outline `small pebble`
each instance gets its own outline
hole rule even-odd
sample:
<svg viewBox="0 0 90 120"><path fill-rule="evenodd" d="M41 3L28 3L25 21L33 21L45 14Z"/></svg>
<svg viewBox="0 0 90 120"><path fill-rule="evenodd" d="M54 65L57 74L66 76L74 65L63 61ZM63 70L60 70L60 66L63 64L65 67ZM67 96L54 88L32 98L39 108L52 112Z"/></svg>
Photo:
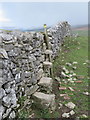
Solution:
<svg viewBox="0 0 90 120"><path fill-rule="evenodd" d="M64 113L63 112L62 117L67 118L69 118L69 116L70 118L69 113Z"/></svg>
<svg viewBox="0 0 90 120"><path fill-rule="evenodd" d="M70 63L66 63L67 66L72 66L72 64Z"/></svg>
<svg viewBox="0 0 90 120"><path fill-rule="evenodd" d="M76 105L74 103L70 102L64 105L71 109L74 109Z"/></svg>
<svg viewBox="0 0 90 120"><path fill-rule="evenodd" d="M74 65L73 70L76 70L77 67L75 66Z"/></svg>
<svg viewBox="0 0 90 120"><path fill-rule="evenodd" d="M83 65L86 65L88 63L83 63Z"/></svg>
<svg viewBox="0 0 90 120"><path fill-rule="evenodd" d="M66 100L70 100L70 98L67 94L66 96L64 96L65 101Z"/></svg>
<svg viewBox="0 0 90 120"><path fill-rule="evenodd" d="M70 91L74 91L74 89L70 87L68 87Z"/></svg>
<svg viewBox="0 0 90 120"><path fill-rule="evenodd" d="M73 62L73 64L78 64L78 62Z"/></svg>
<svg viewBox="0 0 90 120"><path fill-rule="evenodd" d="M70 115L74 115L75 113L72 109L69 113Z"/></svg>
<svg viewBox="0 0 90 120"><path fill-rule="evenodd" d="M84 95L89 95L89 92L83 92Z"/></svg>
<svg viewBox="0 0 90 120"><path fill-rule="evenodd" d="M66 90L66 87L62 86L58 88L60 89L58 90Z"/></svg>
<svg viewBox="0 0 90 120"><path fill-rule="evenodd" d="M75 83L82 83L82 81L75 81Z"/></svg>
<svg viewBox="0 0 90 120"><path fill-rule="evenodd" d="M83 114L82 117L87 118L87 115Z"/></svg>

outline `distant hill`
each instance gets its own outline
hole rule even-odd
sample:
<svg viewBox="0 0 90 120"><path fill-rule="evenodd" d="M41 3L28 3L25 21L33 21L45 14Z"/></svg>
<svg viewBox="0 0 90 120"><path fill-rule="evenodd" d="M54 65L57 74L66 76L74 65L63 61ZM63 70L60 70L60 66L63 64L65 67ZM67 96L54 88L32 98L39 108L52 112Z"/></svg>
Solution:
<svg viewBox="0 0 90 120"><path fill-rule="evenodd" d="M72 30L88 30L88 25L78 25L76 26L72 26Z"/></svg>
<svg viewBox="0 0 90 120"><path fill-rule="evenodd" d="M27 28L21 28L9 27L0 27L1 30L11 30L9 31L17 30L24 31L22 32L28 31L29 32L34 31L38 32L39 31L44 31L44 28L43 27L39 28L33 28L35 29ZM47 29L49 28L51 27L47 27Z"/></svg>
<svg viewBox="0 0 90 120"><path fill-rule="evenodd" d="M32 28L34 29L28 28L22 28L8 27L0 27L0 29L5 30L10 30L11 31L16 30L25 31L23 32L28 31L29 32L34 31L39 32L37 31L42 31L43 33L44 29L43 27L39 28ZM88 30L88 25L75 25L77 26L72 26L72 30ZM48 27L47 28L47 29L51 27L50 26Z"/></svg>
<svg viewBox="0 0 90 120"><path fill-rule="evenodd" d="M72 29L72 33L77 34L80 36L88 36L88 25L80 25L76 26L73 26Z"/></svg>

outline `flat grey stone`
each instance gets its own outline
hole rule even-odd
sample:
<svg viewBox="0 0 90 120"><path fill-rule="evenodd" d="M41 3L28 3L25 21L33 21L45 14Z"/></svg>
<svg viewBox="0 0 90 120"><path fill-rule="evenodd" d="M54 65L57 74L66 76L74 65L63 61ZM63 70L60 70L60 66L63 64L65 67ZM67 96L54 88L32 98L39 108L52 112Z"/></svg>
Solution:
<svg viewBox="0 0 90 120"><path fill-rule="evenodd" d="M52 82L53 82L52 78L46 77L42 77L39 82L38 84L44 87L51 88L52 86Z"/></svg>
<svg viewBox="0 0 90 120"><path fill-rule="evenodd" d="M53 94L47 94L40 92L36 92L33 94L34 100L34 101L38 103L40 106L40 104L47 108L51 107L50 108L51 110L55 110L56 107L55 102L55 95Z"/></svg>
<svg viewBox="0 0 90 120"><path fill-rule="evenodd" d="M45 50L45 54L50 54L50 56L53 52L50 50Z"/></svg>
<svg viewBox="0 0 90 120"><path fill-rule="evenodd" d="M9 116L10 119L16 118L14 117L16 116L14 111L12 111Z"/></svg>
<svg viewBox="0 0 90 120"><path fill-rule="evenodd" d="M1 100L3 96L4 97L6 94L4 89L2 88L0 88L0 98Z"/></svg>
<svg viewBox="0 0 90 120"><path fill-rule="evenodd" d="M0 58L4 58L8 59L8 55L5 49L1 48L0 49Z"/></svg>
<svg viewBox="0 0 90 120"><path fill-rule="evenodd" d="M3 77L0 77L0 89L4 83L5 82Z"/></svg>
<svg viewBox="0 0 90 120"><path fill-rule="evenodd" d="M3 73L3 71L4 70L0 69L0 77L2 77Z"/></svg>
<svg viewBox="0 0 90 120"><path fill-rule="evenodd" d="M42 79L40 78L44 76L44 73L43 69L40 69L37 73L37 80L38 80Z"/></svg>
<svg viewBox="0 0 90 120"><path fill-rule="evenodd" d="M46 66L50 66L51 68L52 64L53 63L46 61L42 63Z"/></svg>
<svg viewBox="0 0 90 120"><path fill-rule="evenodd" d="M3 102L5 106L9 108L11 105L12 108L16 107L17 103L17 100L15 92L12 88L10 94L6 95L8 96L3 97Z"/></svg>
<svg viewBox="0 0 90 120"><path fill-rule="evenodd" d="M37 84L35 85L34 85L29 88L29 87L25 90L25 94L28 95L30 95L34 93L38 90L39 86Z"/></svg>
<svg viewBox="0 0 90 120"><path fill-rule="evenodd" d="M11 111L11 108L7 109L5 113L3 115L3 119L7 117Z"/></svg>
<svg viewBox="0 0 90 120"><path fill-rule="evenodd" d="M69 118L70 117L69 113L63 113L62 116L64 118Z"/></svg>
<svg viewBox="0 0 90 120"><path fill-rule="evenodd" d="M19 73L15 75L15 80L17 83L20 82L21 74Z"/></svg>
<svg viewBox="0 0 90 120"><path fill-rule="evenodd" d="M5 110L5 109L1 104L0 107L0 120L2 120L2 116Z"/></svg>
<svg viewBox="0 0 90 120"><path fill-rule="evenodd" d="M2 35L3 40L8 41L12 40L13 39L13 35L3 34Z"/></svg>
<svg viewBox="0 0 90 120"><path fill-rule="evenodd" d="M74 109L76 105L74 103L70 102L64 105L71 109Z"/></svg>
<svg viewBox="0 0 90 120"><path fill-rule="evenodd" d="M0 69L4 68L3 67L3 61L4 60L0 59Z"/></svg>
<svg viewBox="0 0 90 120"><path fill-rule="evenodd" d="M0 45L1 45L3 40L1 36L0 37Z"/></svg>
<svg viewBox="0 0 90 120"><path fill-rule="evenodd" d="M25 77L28 78L31 76L31 72L29 71L25 71Z"/></svg>

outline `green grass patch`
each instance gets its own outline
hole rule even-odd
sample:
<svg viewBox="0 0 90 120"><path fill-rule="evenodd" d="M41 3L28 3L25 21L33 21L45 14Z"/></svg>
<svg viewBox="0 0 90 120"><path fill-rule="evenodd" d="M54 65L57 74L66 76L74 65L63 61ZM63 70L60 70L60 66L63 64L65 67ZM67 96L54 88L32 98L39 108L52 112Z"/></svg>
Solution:
<svg viewBox="0 0 90 120"><path fill-rule="evenodd" d="M0 29L1 31L12 32L11 30Z"/></svg>
<svg viewBox="0 0 90 120"><path fill-rule="evenodd" d="M54 75L58 77L60 77L62 69L61 67L65 66L64 67L69 71L71 70L75 72L77 76L83 76L83 79L80 79L79 78L75 81L80 81L80 80L83 82L81 83L74 83L76 82L72 83L68 82L65 83L63 80L67 81L68 78L63 78L61 79L61 83L60 86L64 86L68 89L64 90L57 91L57 94L67 94L70 98L70 100L66 100L62 99L62 103L64 104L70 101L74 103L75 105L76 103L76 106L75 111L77 116L79 116L83 114L89 115L88 114L88 106L89 102L88 100L88 96L83 94L83 92L89 91L88 90L88 61L87 63L88 57L88 39L87 35L82 34L81 35L82 31L79 31L79 37L75 38L77 39L71 38L66 38L65 43L64 41L64 46L62 46L62 49L60 53L59 52L59 57L57 57L57 58L54 62ZM73 62L77 62L77 64L78 65L68 66L67 67L66 63L70 63L72 64ZM72 87L74 90L75 91L70 91L68 88L68 87ZM77 68L74 71L73 69L74 66ZM87 33L87 31L86 31L82 33ZM58 101L61 99L60 97ZM72 94L73 92L73 96ZM75 32L76 34L76 31ZM78 34L78 31L77 32Z"/></svg>
<svg viewBox="0 0 90 120"><path fill-rule="evenodd" d="M77 32L79 36L88 36L88 30L72 30L72 33L76 34Z"/></svg>

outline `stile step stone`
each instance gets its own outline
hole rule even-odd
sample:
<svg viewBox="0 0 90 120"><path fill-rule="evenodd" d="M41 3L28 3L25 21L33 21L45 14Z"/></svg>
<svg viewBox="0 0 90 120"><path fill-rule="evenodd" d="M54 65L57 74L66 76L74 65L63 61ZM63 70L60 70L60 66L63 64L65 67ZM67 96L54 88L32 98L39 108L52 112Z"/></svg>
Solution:
<svg viewBox="0 0 90 120"><path fill-rule="evenodd" d="M38 83L38 85L42 86L43 88L43 90L50 91L48 92L52 91L52 85L53 81L52 78L48 77L42 77Z"/></svg>
<svg viewBox="0 0 90 120"><path fill-rule="evenodd" d="M53 52L51 50L47 50L46 49L45 54L50 54L50 56Z"/></svg>
<svg viewBox="0 0 90 120"><path fill-rule="evenodd" d="M53 63L46 61L42 63L44 64L42 65L46 66L50 66L51 68L52 64Z"/></svg>
<svg viewBox="0 0 90 120"><path fill-rule="evenodd" d="M53 94L47 94L40 92L35 92L33 95L34 102L39 105L41 104L43 108L50 108L48 109L54 111L56 107L55 100L55 95Z"/></svg>

